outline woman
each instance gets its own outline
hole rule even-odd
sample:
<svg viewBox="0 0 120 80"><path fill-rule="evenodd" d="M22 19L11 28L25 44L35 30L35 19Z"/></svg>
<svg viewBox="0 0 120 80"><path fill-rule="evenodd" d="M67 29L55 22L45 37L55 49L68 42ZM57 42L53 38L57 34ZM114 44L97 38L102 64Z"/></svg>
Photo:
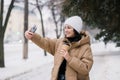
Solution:
<svg viewBox="0 0 120 80"><path fill-rule="evenodd" d="M57 39L43 38L37 34L35 33L29 32L31 31L26 31L25 34L26 38L30 40L40 47L47 51L54 56L54 66L52 70L52 75L51 80L89 80L89 72L93 64L93 58L90 46L90 39L88 35L85 31L82 31L82 21L80 17L78 16L72 16L65 21L64 26L64 31L65 37L60 39Z"/></svg>

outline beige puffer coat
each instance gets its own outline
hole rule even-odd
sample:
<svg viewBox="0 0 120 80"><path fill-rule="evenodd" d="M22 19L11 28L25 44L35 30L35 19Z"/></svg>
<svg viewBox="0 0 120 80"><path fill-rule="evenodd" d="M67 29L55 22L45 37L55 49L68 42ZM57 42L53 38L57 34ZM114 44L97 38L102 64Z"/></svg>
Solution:
<svg viewBox="0 0 120 80"><path fill-rule="evenodd" d="M93 64L93 58L90 46L90 39L87 33L83 31L80 33L84 34L84 35L80 41L76 42L70 43L71 45L71 49L70 47L69 53L71 57L71 58L67 60L66 67L66 73L65 71L66 80L89 80L89 72ZM55 39L43 38L39 36L39 35L35 33L34 35L33 33L33 36L31 40L40 47L44 49L54 56L54 66L52 70L52 75L51 80L57 80L57 76L58 74L59 68L64 58L60 56L59 51L60 49L61 51L61 46L63 45L63 41L67 40L63 38L64 39Z"/></svg>

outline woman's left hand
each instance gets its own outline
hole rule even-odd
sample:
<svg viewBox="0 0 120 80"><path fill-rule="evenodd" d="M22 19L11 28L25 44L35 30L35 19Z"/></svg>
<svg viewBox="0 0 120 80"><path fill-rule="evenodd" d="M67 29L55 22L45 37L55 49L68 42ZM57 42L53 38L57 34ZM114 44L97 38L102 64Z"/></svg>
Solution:
<svg viewBox="0 0 120 80"><path fill-rule="evenodd" d="M67 60L71 57L68 52L68 51L62 49L60 52L63 57Z"/></svg>

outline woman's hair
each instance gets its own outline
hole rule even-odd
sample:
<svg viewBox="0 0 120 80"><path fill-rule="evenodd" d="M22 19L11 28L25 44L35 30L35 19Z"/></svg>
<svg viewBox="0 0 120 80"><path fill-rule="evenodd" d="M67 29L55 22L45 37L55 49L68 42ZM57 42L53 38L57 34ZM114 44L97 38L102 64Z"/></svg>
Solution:
<svg viewBox="0 0 120 80"><path fill-rule="evenodd" d="M66 38L71 42L75 42L80 40L82 36L83 35L79 33L74 29L73 29L75 36L74 37Z"/></svg>
<svg viewBox="0 0 120 80"><path fill-rule="evenodd" d="M77 41L81 39L82 35L79 33L74 29L73 32L74 30L75 36L75 37Z"/></svg>

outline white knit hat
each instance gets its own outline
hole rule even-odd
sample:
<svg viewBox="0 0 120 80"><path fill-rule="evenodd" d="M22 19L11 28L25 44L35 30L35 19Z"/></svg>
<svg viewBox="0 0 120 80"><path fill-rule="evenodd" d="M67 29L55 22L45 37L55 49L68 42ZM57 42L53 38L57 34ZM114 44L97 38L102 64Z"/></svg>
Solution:
<svg viewBox="0 0 120 80"><path fill-rule="evenodd" d="M82 21L81 17L77 16L73 16L69 18L65 21L64 26L64 28L66 24L71 26L72 27L73 27L79 34L82 29L83 24L82 26Z"/></svg>

